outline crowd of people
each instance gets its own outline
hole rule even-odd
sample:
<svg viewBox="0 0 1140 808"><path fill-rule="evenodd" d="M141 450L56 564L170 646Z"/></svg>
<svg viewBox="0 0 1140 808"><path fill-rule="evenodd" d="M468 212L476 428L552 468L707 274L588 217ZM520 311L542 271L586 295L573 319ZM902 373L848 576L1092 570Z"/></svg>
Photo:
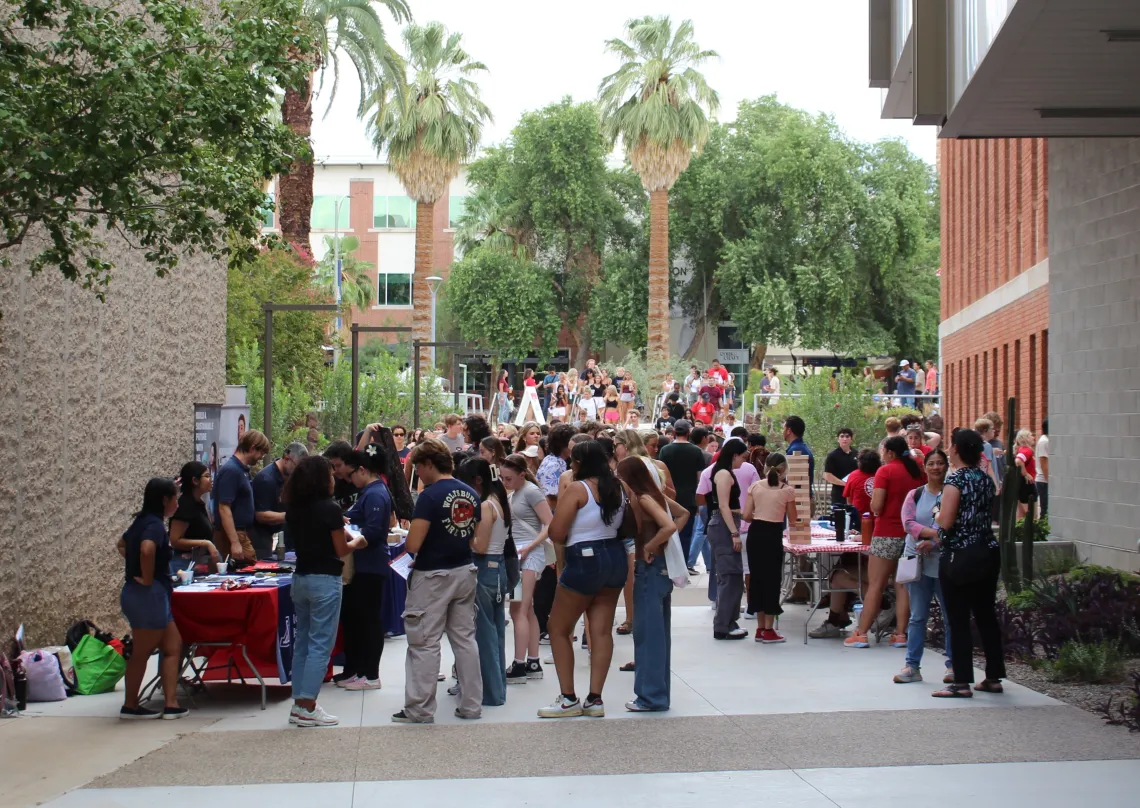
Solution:
<svg viewBox="0 0 1140 808"><path fill-rule="evenodd" d="M333 679L348 690L378 690L385 639L379 608L390 577L389 532L402 525L413 561L403 616L407 640L404 707L391 718L402 724L434 721L444 633L454 654L456 716L469 720L506 701L509 685L544 679L541 647L548 644L558 683L558 695L539 717L602 716L616 633L633 635L634 698L624 706L634 712L669 709L671 594L679 572L668 558L672 552L691 575L702 557L709 576L713 639L784 643L777 625L784 601L784 530L808 521L787 481L789 455L805 454L813 481L816 461L804 437L808 425L797 415L784 420L782 452L770 451L766 436L733 425L683 417L693 408L667 393L659 419L643 427L633 421L637 391L628 374L618 368L616 385L593 364L577 379L542 381L557 414L561 391L581 391L584 381L607 387L599 417L567 422L490 425L482 415L448 416L429 430L371 424L351 443L336 440L317 456L296 443L251 477L271 447L262 433L250 429L214 478L202 463L186 463L175 483L157 477L147 485L142 509L119 543L127 565L121 605L134 633L136 653L128 669L123 718L180 717L176 694L180 638L170 612L171 574L191 558L242 564L278 552L277 539L297 554L292 590L296 621L290 724L327 727L339 722L317 703L339 629L343 633L344 667ZM822 468L833 511L856 529L871 519L866 579L848 556L832 572L828 618L809 635L865 649L871 635L888 629L890 645L906 651L896 683L919 682L931 603L937 598L945 616L948 656L941 697L970 697L973 680L971 617L982 635L987 677L972 689L999 693L1004 672L994 605L1000 562L992 525L1006 454L997 413L987 413L970 429L955 429L946 442L916 414L886 420L886 436L859 450L853 430L841 428ZM1047 502L1047 423L1040 440L1021 430L1010 456L1027 483L1020 490ZM161 713L139 705L138 692L147 658L156 647L163 649L162 680L166 703ZM722 389L716 407L731 399L731 377L716 363L672 390L712 401L708 386ZM578 625L591 665L583 699L573 676ZM624 622L615 625L616 605L624 599ZM617 390L617 407L609 407L609 389ZM756 619L754 634L741 626Z"/></svg>

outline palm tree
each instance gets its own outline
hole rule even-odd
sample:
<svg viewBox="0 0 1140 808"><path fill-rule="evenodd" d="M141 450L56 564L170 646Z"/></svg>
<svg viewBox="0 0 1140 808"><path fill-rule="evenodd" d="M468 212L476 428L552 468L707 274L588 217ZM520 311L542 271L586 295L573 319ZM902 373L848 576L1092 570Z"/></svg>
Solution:
<svg viewBox="0 0 1140 808"><path fill-rule="evenodd" d="M486 187L478 187L467 198L464 212L457 223L453 241L457 255L466 255L477 248L497 250L526 258L534 258L533 237L513 220L503 203L497 199L493 190Z"/></svg>
<svg viewBox="0 0 1140 808"><path fill-rule="evenodd" d="M615 38L606 42L606 49L624 61L618 70L601 81L599 95L603 132L615 143L620 136L633 166L650 196L648 359L662 363L669 354L669 280L668 191L686 169L695 150L700 150L709 138L709 117L716 113L720 99L696 67L718 54L710 50L701 50L693 39L693 24L687 19L674 30L669 17L643 17L626 22L627 41Z"/></svg>
<svg viewBox="0 0 1140 808"><path fill-rule="evenodd" d="M354 236L341 236L339 253L341 260L341 303L342 309L366 310L372 303L375 297L376 286L374 278L371 274L372 264L357 260L352 254L359 246L359 240ZM314 282L318 289L329 298L335 300L336 296L336 244L333 236L325 236L326 252L317 266Z"/></svg>
<svg viewBox="0 0 1140 808"><path fill-rule="evenodd" d="M402 84L389 84L374 93L367 104L372 111L366 124L378 150L387 148L389 164L417 206L415 263L413 279L413 338L428 341L430 333L430 296L426 281L433 271L434 243L434 208L437 201L445 197L451 180L458 175L460 164L474 156L484 124L492 120L489 108L481 101L477 84L468 76L487 69L483 62L474 61L461 46L461 33L449 33L441 23L433 22L422 25L410 25L404 30L408 77ZM425 352L421 372L427 372Z"/></svg>
<svg viewBox="0 0 1140 808"><path fill-rule="evenodd" d="M327 113L335 97L340 75L340 56L346 56L360 79L361 93L358 116L363 116L365 100L384 83L402 79L404 70L401 58L388 44L377 4L386 7L397 23L412 19L406 0L304 0L304 17L308 26L306 33L316 44L313 71L318 77L318 91L324 87L325 69L331 67L332 76ZM283 238L288 242L309 248L310 220L312 210L314 167L310 152L298 157L290 172L280 176L278 182L279 223ZM282 120L308 143L312 127L313 74L300 87L286 88L282 105Z"/></svg>

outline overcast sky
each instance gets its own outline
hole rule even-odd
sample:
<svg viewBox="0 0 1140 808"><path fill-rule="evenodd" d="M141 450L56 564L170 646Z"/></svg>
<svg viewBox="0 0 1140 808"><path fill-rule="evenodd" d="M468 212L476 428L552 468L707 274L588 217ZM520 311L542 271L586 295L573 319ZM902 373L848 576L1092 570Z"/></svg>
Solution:
<svg viewBox="0 0 1140 808"><path fill-rule="evenodd" d="M578 0L572 4L542 0L409 0L417 22L438 21L463 34L465 47L473 57L486 63L490 72L476 77L496 121L484 132L483 145L503 142L524 112L542 107L568 95L579 101L594 99L600 80L617 67L616 58L603 52L605 39L622 36L626 19L647 14L693 19L697 41L703 48L716 50L721 56L702 67L711 86L721 94L720 121L733 120L738 102L771 93L792 106L831 114L847 135L866 142L892 136L903 138L915 154L934 164L935 128L880 118L880 91L867 86L867 0L707 0L697 3L674 0ZM314 147L318 158L374 155L374 151L355 113L360 91L350 68L341 70L342 82L329 115L322 119L328 98L318 98L314 106ZM402 48L397 26L387 17L389 36Z"/></svg>

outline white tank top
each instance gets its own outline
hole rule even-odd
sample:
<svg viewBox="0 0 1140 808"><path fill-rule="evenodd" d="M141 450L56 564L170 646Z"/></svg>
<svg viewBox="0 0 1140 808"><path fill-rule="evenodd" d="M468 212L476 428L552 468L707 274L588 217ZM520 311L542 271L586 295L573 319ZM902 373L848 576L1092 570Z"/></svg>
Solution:
<svg viewBox="0 0 1140 808"><path fill-rule="evenodd" d="M496 499L488 499L495 513L496 518L492 526L491 535L486 553L488 555L496 555L503 554L506 542L508 538L508 529L502 512Z"/></svg>
<svg viewBox="0 0 1140 808"><path fill-rule="evenodd" d="M618 530L621 524L624 510L624 503L614 516L612 523L608 525L603 521L601 505L595 500L591 487L584 481L577 481L586 489L588 501L576 512L567 537L566 546L571 546L577 543L613 539L617 537Z"/></svg>
<svg viewBox="0 0 1140 808"><path fill-rule="evenodd" d="M648 457L643 456L639 457L646 466L658 488L663 491L665 486L665 482L660 471L652 459Z"/></svg>

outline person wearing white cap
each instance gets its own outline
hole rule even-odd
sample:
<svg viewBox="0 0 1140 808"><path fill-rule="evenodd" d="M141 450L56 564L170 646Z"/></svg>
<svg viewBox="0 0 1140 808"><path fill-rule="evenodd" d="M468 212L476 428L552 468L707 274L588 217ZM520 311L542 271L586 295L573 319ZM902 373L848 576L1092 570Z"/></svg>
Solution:
<svg viewBox="0 0 1140 808"><path fill-rule="evenodd" d="M915 403L914 394L915 396L916 378L915 371L911 368L909 360L903 359L899 364L899 370L895 379L896 383L896 393L900 398L900 402L901 406L913 408Z"/></svg>

